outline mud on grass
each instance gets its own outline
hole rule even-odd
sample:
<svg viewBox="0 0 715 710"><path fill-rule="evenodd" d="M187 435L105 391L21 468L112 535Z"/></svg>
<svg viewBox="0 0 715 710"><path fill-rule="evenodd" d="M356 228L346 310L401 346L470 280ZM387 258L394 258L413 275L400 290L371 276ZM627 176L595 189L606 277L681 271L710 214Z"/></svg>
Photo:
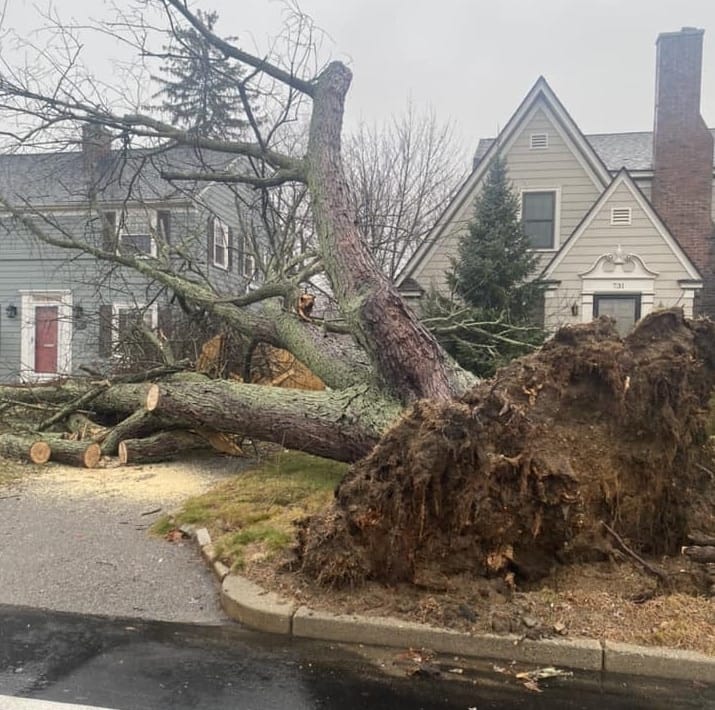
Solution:
<svg viewBox="0 0 715 710"><path fill-rule="evenodd" d="M243 569L248 562L269 559L294 544L294 523L297 519L313 514L326 507L332 498L335 487L347 471L347 465L295 451L278 451L205 494L191 498L184 502L180 510L170 517L165 516L154 525L153 530L156 534L167 535L180 525L189 524L209 529L218 558L232 569Z"/></svg>

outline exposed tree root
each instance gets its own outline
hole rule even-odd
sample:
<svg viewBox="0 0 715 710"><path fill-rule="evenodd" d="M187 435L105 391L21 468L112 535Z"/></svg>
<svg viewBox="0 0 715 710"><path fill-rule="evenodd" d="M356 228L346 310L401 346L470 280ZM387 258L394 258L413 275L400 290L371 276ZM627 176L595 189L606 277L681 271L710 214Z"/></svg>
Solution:
<svg viewBox="0 0 715 710"><path fill-rule="evenodd" d="M304 573L330 585L358 584L369 577L389 583L407 581L430 585L447 574L467 573L479 576L515 576L520 582L542 578L558 563L602 557L612 549L603 535L603 520L640 554L673 553L685 539L689 528L712 534L695 503L715 494L707 469L709 453L704 428L704 413L715 378L715 326L709 320L686 322L678 309L651 314L623 341L608 320L563 329L538 352L514 362L455 402L418 401L378 444L370 456L354 465L336 492L334 504L328 512L301 523L298 552Z"/></svg>

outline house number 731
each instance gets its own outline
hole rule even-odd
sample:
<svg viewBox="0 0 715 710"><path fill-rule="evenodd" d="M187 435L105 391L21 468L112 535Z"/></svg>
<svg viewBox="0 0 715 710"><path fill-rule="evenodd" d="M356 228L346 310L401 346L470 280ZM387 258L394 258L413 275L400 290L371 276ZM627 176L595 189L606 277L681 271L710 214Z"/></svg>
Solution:
<svg viewBox="0 0 715 710"><path fill-rule="evenodd" d="M623 289L625 288L625 284L624 282L620 282L616 281L614 282L613 283L613 288L616 289Z"/></svg>

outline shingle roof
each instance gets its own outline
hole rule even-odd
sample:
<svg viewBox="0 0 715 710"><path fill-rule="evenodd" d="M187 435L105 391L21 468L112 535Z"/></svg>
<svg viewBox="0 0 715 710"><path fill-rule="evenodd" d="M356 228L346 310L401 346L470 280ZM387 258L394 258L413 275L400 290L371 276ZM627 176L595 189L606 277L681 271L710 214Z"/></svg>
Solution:
<svg viewBox="0 0 715 710"><path fill-rule="evenodd" d="M630 132L627 133L593 134L584 136L609 170L615 172L624 167L630 171L652 170L652 148L653 132ZM493 143L495 139L481 139L474 156L474 167L480 162ZM712 162L715 168L715 150ZM715 138L715 129L711 129L711 132Z"/></svg>
<svg viewBox="0 0 715 710"><path fill-rule="evenodd" d="M133 149L127 152L113 151L101 161L96 172L96 185L103 201L125 201L130 193L132 199L161 201L185 198L186 192L190 193L208 183L182 182L179 188L160 177L163 170L194 172L201 168L214 171L226 169L237 156L213 151L198 151L190 147L175 147L156 149ZM79 204L87 201L90 179L81 150L54 153L16 154L0 154L0 194L11 201L26 201L35 205Z"/></svg>

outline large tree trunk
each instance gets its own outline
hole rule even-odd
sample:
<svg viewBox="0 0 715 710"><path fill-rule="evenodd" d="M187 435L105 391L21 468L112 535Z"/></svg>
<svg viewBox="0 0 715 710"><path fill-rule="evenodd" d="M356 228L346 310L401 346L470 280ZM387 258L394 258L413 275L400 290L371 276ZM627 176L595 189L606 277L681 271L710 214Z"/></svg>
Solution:
<svg viewBox="0 0 715 710"><path fill-rule="evenodd" d="M311 195L314 219L325 267L342 311L357 341L368 353L382 387L404 403L420 398L447 399L463 392L475 380L455 364L402 300L394 286L381 271L359 232L341 159L341 133L345 99L352 77L350 70L339 62L332 62L316 80L306 162L308 183Z"/></svg>
<svg viewBox="0 0 715 710"><path fill-rule="evenodd" d="M146 406L148 411L198 427L202 426L282 444L283 446L342 461L355 461L369 453L388 426L399 415L400 407L364 386L351 388L339 392L294 390L226 381L208 381L204 383L182 383L153 385L147 393Z"/></svg>

